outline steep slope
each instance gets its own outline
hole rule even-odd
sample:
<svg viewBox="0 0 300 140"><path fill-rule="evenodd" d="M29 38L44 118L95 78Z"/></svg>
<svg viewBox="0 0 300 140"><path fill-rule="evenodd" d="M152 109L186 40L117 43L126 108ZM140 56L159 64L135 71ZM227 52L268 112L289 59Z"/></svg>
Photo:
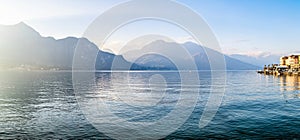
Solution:
<svg viewBox="0 0 300 140"><path fill-rule="evenodd" d="M252 56L236 54L232 54L234 55L230 55L230 57L237 59L241 61L249 63L257 66L262 67L265 65L271 64L275 64L279 63L279 60L281 56L277 55L268 55Z"/></svg>
<svg viewBox="0 0 300 140"><path fill-rule="evenodd" d="M49 69L50 68L71 70L72 66L73 57L76 45L82 45L86 48L84 53L87 54L97 51L98 53L95 66L97 70L111 70L113 62L117 62L113 69L126 70L130 69L135 70L173 70L177 69L177 66L181 66L181 69L191 69L190 62L195 62L197 70L210 70L210 62L206 54L212 55L212 58L217 58L213 56L224 56L221 53L201 46L197 44L189 42L184 44L180 44L173 42L167 42L158 40L144 46L140 52L127 52L130 54L124 55L125 59L121 56L99 50L95 44L84 38L78 38L70 37L58 40L51 37L43 37L36 31L24 23L20 23L12 26L0 26L0 67L14 67L27 66L37 68ZM227 70L255 70L259 67L238 60L225 55L226 67ZM184 48L192 57L183 56L183 52L175 49L180 47ZM154 49L158 54L154 54L140 55L146 52L150 52ZM128 59L128 56L133 57L137 56L138 59L134 60ZM163 56L159 54L167 52L169 56ZM213 60L214 62L218 62L220 60Z"/></svg>
<svg viewBox="0 0 300 140"><path fill-rule="evenodd" d="M194 59L189 61L194 61L197 66L197 70L210 70L210 62L208 59L207 54L213 55L210 57L213 58L219 58L220 55L221 56L225 59L226 67L227 70L256 70L260 67L247 63L241 61L222 54L221 53L211 49L203 47L197 44L190 42L185 43L183 44L179 44L172 42L167 42L159 40L151 43L147 45L141 50L139 50L140 52L128 52L125 56L130 56L129 59L125 58L129 61L133 62L132 61L135 55L140 58L136 59L135 63L139 65L145 66L158 67L161 69L177 69L175 63L173 63L171 59L165 56L154 54L139 56L140 53L141 52L151 52L155 49L155 52L161 52L166 48L175 48L179 46L181 46L188 51L193 58ZM181 60L188 59L181 56L181 51L171 50L168 54L171 58L178 57L182 57ZM187 63L183 61L182 62L178 61L176 62L183 63ZM219 60L214 60L212 61L216 62ZM180 64L178 65L182 65L184 64Z"/></svg>
<svg viewBox="0 0 300 140"><path fill-rule="evenodd" d="M258 68L257 66L244 62L226 55L220 53L220 52L213 50L212 49L203 47L197 44L190 42L186 42L188 43L183 44L186 48L194 57L199 69L205 69L209 68L209 61L207 55L207 54L218 55L223 55L225 59L226 67L227 70L257 70ZM214 56L211 57L214 58ZM206 53L205 51L206 49Z"/></svg>
<svg viewBox="0 0 300 140"><path fill-rule="evenodd" d="M122 58L122 56L116 56L113 54L105 52L99 50L97 46L88 40L83 38L79 39L78 38L70 37L64 39L56 40L50 37L42 37L40 34L30 27L23 23L19 23L19 24L11 26L0 26L0 65L8 67L17 67L26 65L31 67L40 68L46 68L71 69L72 67L73 53L74 55L75 47L80 39L81 45L86 46L86 54L92 51L99 51L97 58L96 65L95 65L98 70L108 70L111 68L111 64L114 59L117 58L122 61L127 65L131 65L127 61Z"/></svg>

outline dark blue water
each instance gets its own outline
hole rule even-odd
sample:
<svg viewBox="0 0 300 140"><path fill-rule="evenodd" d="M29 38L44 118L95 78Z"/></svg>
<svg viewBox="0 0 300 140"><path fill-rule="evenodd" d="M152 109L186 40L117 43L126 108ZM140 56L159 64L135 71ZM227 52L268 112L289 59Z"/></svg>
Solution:
<svg viewBox="0 0 300 140"><path fill-rule="evenodd" d="M213 119L206 127L199 129L198 124L211 90L211 76L206 72L199 72L200 78L200 85L182 86L178 72L150 72L116 73L112 75L107 72L100 72L95 74L96 87L84 89L84 97L88 97L86 101L90 99L101 99L107 102L111 108L113 113L117 116L123 118L130 122L152 122L165 116L172 111L178 100L180 91L185 90L191 92L196 88L200 88L199 96L196 106L187 121L176 131L165 137L168 139L205 139L209 138L242 139L251 139L272 138L283 139L300 138L300 77L289 76L287 77L277 77L260 75L253 71L234 71L226 73L227 80L224 84L221 79L224 74L220 73L215 79L220 78L219 87L226 86L226 91L221 105ZM34 138L41 139L71 139L78 138L109 139L106 135L98 131L83 114L84 114L77 102L72 84L72 72L0 72L0 139L30 139ZM162 75L165 81L160 83L149 85L149 78L155 74ZM155 100L159 100L155 105L147 106ZM161 92L166 92L164 98L160 98ZM149 92L152 92L151 100L147 98ZM104 116L100 119L108 119L112 116ZM134 106L141 105L141 102L143 107L137 108ZM122 100L115 96L121 96ZM77 99L84 98L77 96ZM146 98L138 98L142 96Z"/></svg>

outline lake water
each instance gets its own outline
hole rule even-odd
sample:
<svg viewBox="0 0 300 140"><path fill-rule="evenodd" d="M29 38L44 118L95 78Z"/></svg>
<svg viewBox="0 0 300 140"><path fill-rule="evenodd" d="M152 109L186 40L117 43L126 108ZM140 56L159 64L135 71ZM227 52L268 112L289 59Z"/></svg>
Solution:
<svg viewBox="0 0 300 140"><path fill-rule="evenodd" d="M199 94L196 105L186 121L181 125L179 129L166 137L166 139L187 139L196 138L200 139L211 138L223 138L230 139L234 138L245 139L274 138L281 139L300 138L300 77L293 76L279 77L259 75L254 71L230 71L226 73L227 80L224 84L221 77L226 75L222 72L214 77L220 87L226 88L223 100L220 107L211 122L204 128L199 128L199 120L209 97L211 89L211 75L207 72L199 72L200 78L200 85L190 85L186 86L181 84L180 78L178 72L118 72L114 73L104 72L99 72L95 74L95 85L91 88L82 89L84 96L75 96L72 81L72 72L0 72L0 139L30 139L34 138L43 139L76 139L84 138L105 139L109 138L90 123L91 121L85 116L78 103L77 100L89 102L90 99L99 99L108 103L112 110L113 114L119 117L124 118L130 122L152 122L165 116L171 112L179 99L180 91L187 91L192 94ZM156 84L149 84L149 79L155 75ZM111 116L103 114L101 120L109 120ZM198 93L193 93L197 87L201 91ZM164 98L160 98L160 93L164 93ZM138 109L133 106L143 106ZM151 93L150 97L144 93ZM156 104L151 104L157 100Z"/></svg>

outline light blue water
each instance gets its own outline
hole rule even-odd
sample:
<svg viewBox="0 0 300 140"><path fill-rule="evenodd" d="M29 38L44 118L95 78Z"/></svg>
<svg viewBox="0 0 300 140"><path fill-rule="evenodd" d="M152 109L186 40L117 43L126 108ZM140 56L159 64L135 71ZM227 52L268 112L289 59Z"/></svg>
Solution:
<svg viewBox="0 0 300 140"><path fill-rule="evenodd" d="M133 122L149 122L154 121L168 114L176 104L181 90L187 90L192 92L196 87L200 87L200 90L198 102L193 112L189 118L177 131L166 137L168 139L182 139L195 138L199 139L212 138L225 138L229 139L234 138L244 139L273 138L285 139L292 138L300 138L300 77L277 77L260 75L253 71L233 71L227 73L227 83L220 82L221 86L226 86L226 91L221 105L215 117L205 128L199 129L198 126L200 117L202 113L208 97L211 85L211 78L208 72L199 72L201 85L195 86L189 86L185 89L181 89L181 87L178 73L174 72L167 73L165 72L139 72L129 73L129 79L122 73L114 73L113 76L109 73L101 72L95 74L96 78L96 86L91 89L86 89L85 95L90 98L100 98L107 101L116 115ZM72 82L72 73L68 72L0 72L0 139L21 138L29 139L36 138L40 139L51 138L61 139L86 138L107 139L108 137L103 134L90 124L83 114L78 105L73 91ZM165 89L167 95L162 99L153 107L134 108L115 98L109 93L135 98L141 94L151 92L155 95L159 95L163 91L160 89ZM154 74L160 74L164 76L167 86L153 85L154 89L149 88L149 77ZM142 100L134 100L129 103L148 103L147 97ZM128 84L132 90L128 94ZM225 74L220 73L220 77Z"/></svg>

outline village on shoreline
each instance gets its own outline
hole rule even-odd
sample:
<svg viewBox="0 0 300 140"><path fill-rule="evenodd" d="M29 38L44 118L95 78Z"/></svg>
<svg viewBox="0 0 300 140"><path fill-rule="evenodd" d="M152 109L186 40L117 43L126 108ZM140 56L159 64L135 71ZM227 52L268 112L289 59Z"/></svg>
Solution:
<svg viewBox="0 0 300 140"><path fill-rule="evenodd" d="M293 75L300 76L300 54L293 54L289 56L282 56L280 59L280 64L275 64L265 65L263 69L263 70L258 71L258 73L268 75L282 76L291 75L289 76Z"/></svg>

